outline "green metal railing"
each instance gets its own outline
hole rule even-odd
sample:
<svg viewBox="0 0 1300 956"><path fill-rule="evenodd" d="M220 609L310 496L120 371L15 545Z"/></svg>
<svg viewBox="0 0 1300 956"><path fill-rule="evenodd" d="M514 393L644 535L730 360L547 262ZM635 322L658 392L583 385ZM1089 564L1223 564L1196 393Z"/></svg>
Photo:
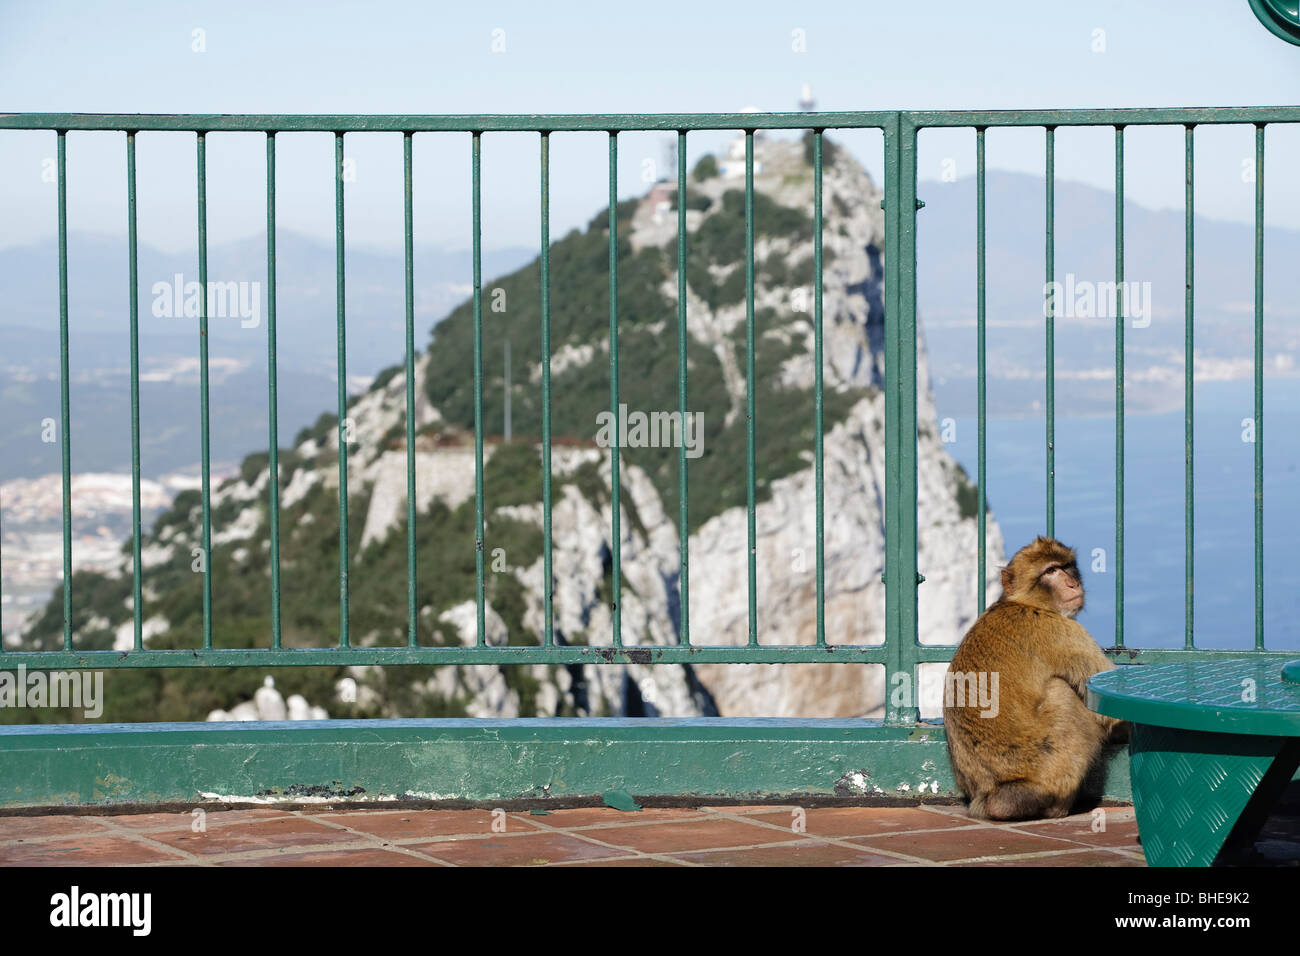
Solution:
<svg viewBox="0 0 1300 956"><path fill-rule="evenodd" d="M134 648L128 652L78 650L73 644L71 586L63 587L64 632L60 651L3 651L4 665L30 669L298 665L852 662L885 665L888 688L898 673L914 678L918 664L951 658L952 646L923 646L918 641L917 388L917 143L919 130L954 126L974 129L977 164L976 263L978 468L977 470L978 608L983 610L986 577L986 130L993 127L1043 127L1046 136L1046 532L1055 533L1055 305L1049 293L1054 276L1055 129L1062 126L1112 127L1115 133L1115 650L1124 660L1238 656L1241 652L1197 648L1193 630L1193 131L1200 124L1254 124L1255 136L1255 650L1266 654L1263 634L1263 160L1266 125L1300 123L1300 107L1129 110L665 114L665 115L285 116L285 115L0 114L0 129L52 130L57 138L64 582L72 582L69 377L66 132L84 130L124 131L127 151L132 420ZM142 131L188 132L197 135L198 277L207 289L206 137L214 133L260 132L266 135L271 620L270 648L222 648L213 644L207 297L203 295L199 320L203 567L202 649L146 650L142 640L135 136ZM677 645L625 645L621 627L617 192L618 134L631 131L674 131L677 137L678 408L684 422L688 407L685 201L687 133L704 130L744 130L748 641L742 646L707 645L693 642L690 631L688 517L690 516L685 442L679 450L680 626ZM1186 130L1186 539L1185 647L1176 650L1129 650L1124 644L1124 128L1136 125L1183 125ZM827 129L879 129L884 136L886 641L880 647L828 643L824 622L824 543L822 209L823 134ZM276 365L276 141L277 134L328 131L335 138L340 640L336 648L286 648L282 646ZM373 131L403 135L406 370L408 640L404 647L352 647L349 637L346 347L343 153L346 134ZM608 137L610 407L615 428L611 445L612 630L610 646L569 646L555 643L553 610L550 339L549 147L552 133L604 131ZM812 130L814 286L817 639L813 645L761 643L756 568L754 134L756 130ZM472 647L421 647L417 640L413 152L416 133L469 134L472 158L476 640ZM488 646L485 637L481 158L485 133L530 131L540 136L541 426L545 630L539 646ZM916 707L889 703L886 720L900 724L916 720Z"/></svg>

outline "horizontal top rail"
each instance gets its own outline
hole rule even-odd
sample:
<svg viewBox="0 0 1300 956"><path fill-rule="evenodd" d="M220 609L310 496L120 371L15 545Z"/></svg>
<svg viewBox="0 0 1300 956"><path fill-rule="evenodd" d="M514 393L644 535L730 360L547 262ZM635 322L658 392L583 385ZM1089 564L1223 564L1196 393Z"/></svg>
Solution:
<svg viewBox="0 0 1300 956"><path fill-rule="evenodd" d="M900 115L914 128L941 127L999 127L1174 125L1285 123L1300 122L1300 106L1272 106L1265 107L1173 107L1094 109L968 110L946 111L905 111Z"/></svg>
<svg viewBox="0 0 1300 956"><path fill-rule="evenodd" d="M255 114L98 114L76 113L0 113L0 129L158 131L307 132L428 132L647 131L832 128L883 128L898 114L886 111L778 113L743 112L682 114L511 114L398 115L339 114L333 115Z"/></svg>
<svg viewBox="0 0 1300 956"><path fill-rule="evenodd" d="M884 128L898 117L914 128L943 127L1001 127L1281 123L1300 122L1300 106L1232 107L914 111L760 112L633 114L468 114L440 115L290 114L192 114L0 113L0 129L101 131L264 132L391 132L688 131L692 130Z"/></svg>

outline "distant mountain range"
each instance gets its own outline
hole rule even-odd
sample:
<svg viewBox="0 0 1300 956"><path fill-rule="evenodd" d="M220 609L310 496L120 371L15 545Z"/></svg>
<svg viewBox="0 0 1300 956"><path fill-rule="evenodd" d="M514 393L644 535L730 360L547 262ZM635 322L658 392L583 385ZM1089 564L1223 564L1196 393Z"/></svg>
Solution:
<svg viewBox="0 0 1300 956"><path fill-rule="evenodd" d="M1044 387L1044 189L1041 177L991 170L987 177L987 354L989 413L998 417L1040 414ZM73 233L69 238L69 293L73 471L125 471L130 467L125 240ZM0 481L59 472L59 445L51 441L46 419L59 419L58 245L47 242L0 251L0 440L8 453L0 462ZM1057 182L1055 214L1057 297L1056 398L1074 414L1110 414L1113 409L1114 323L1109 286L1115 280L1113 194L1073 182ZM948 183L923 181L918 192L927 204L918 215L918 303L941 417L972 414L975 408L976 330L975 181L969 177ZM184 311L172 289L197 280L196 253L173 254L139 247L142 463L146 476L156 477L195 466L199 459L196 319L162 313ZM1126 205L1126 269L1131 313L1126 333L1127 401L1131 412L1168 410L1183 400L1183 211L1152 211L1129 201ZM242 284L244 313L210 319L211 441L213 461L232 467L246 453L263 446L267 406L265 240L258 236L209 248L209 281ZM280 434L284 445L336 401L335 249L332 243L280 229L277 245ZM1198 379L1242 378L1253 373L1253 230L1249 225L1196 218L1196 346ZM404 338L404 261L400 252L353 246L347 252L347 335L349 390L355 393L402 353ZM1300 252L1300 231L1267 228L1265 271L1267 375L1294 375L1300 347L1300 273L1289 266ZM471 253L425 245L416 247L416 343L470 293ZM483 253L483 276L505 275L531 259L534 250L511 248Z"/></svg>
<svg viewBox="0 0 1300 956"><path fill-rule="evenodd" d="M81 472L130 471L129 341L126 242L121 239L74 233L69 236L68 269L73 471ZM60 471L60 448L45 420L60 418L59 377L58 255L56 241L0 250L0 440L8 453L0 463L0 481ZM198 280L195 253L171 254L141 245L138 256L142 469L155 478L199 462L198 319L184 316L184 285ZM258 237L209 247L209 283L234 283L230 309L209 319L211 449L214 462L235 463L264 440L267 411L267 303L265 239ZM279 229L277 240L277 323L280 431L284 445L329 406L336 391L335 253L333 244ZM404 349L405 278L403 256L353 247L347 253L347 344L349 392L359 392ZM432 325L466 297L473 277L470 253L416 246L416 341L422 346ZM483 253L484 275L507 273L536 254L532 249L506 249Z"/></svg>
<svg viewBox="0 0 1300 956"><path fill-rule="evenodd" d="M990 170L986 182L986 273L988 402L990 416L1033 415L1044 394L1045 187L1041 177ZM1076 415L1112 414L1114 406L1115 317L1110 284L1115 281L1114 193L1078 183L1055 183L1055 276L1061 284L1055 303L1056 400ZM969 177L948 183L922 182L917 195L927 204L918 214L918 310L927 338L940 414L973 415L976 405L976 183ZM1130 411L1162 411L1182 406L1184 356L1184 211L1153 211L1128 200L1125 204L1125 274L1129 305L1125 337L1126 401ZM1250 377L1253 372L1254 229L1249 225L1197 217L1194 224L1196 379L1203 381ZM1265 228L1265 353L1267 375L1294 375L1300 348L1300 274L1293 265L1300 253L1300 231Z"/></svg>

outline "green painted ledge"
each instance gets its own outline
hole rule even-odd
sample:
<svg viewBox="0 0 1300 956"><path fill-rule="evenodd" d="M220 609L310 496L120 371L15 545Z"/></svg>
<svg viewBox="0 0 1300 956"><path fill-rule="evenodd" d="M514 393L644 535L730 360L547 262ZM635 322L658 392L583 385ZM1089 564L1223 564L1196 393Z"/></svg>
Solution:
<svg viewBox="0 0 1300 956"><path fill-rule="evenodd" d="M762 800L806 798L864 802L956 797L941 722L895 727L868 720L767 719L658 719L392 720L249 723L170 723L99 725L33 725L0 727L0 809L262 803L479 803L515 801L588 802L611 790L623 790L635 796L690 801L700 798ZM1127 754L1121 750L1109 760L1105 798L1130 800Z"/></svg>

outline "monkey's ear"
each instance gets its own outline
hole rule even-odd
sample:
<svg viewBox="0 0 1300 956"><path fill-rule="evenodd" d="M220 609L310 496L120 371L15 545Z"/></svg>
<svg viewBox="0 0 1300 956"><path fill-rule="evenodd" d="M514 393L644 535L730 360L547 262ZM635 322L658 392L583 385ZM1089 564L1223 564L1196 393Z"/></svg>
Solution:
<svg viewBox="0 0 1300 956"><path fill-rule="evenodd" d="M1001 581L1004 593L1011 593L1013 578L1011 567L1005 567L1001 569Z"/></svg>

